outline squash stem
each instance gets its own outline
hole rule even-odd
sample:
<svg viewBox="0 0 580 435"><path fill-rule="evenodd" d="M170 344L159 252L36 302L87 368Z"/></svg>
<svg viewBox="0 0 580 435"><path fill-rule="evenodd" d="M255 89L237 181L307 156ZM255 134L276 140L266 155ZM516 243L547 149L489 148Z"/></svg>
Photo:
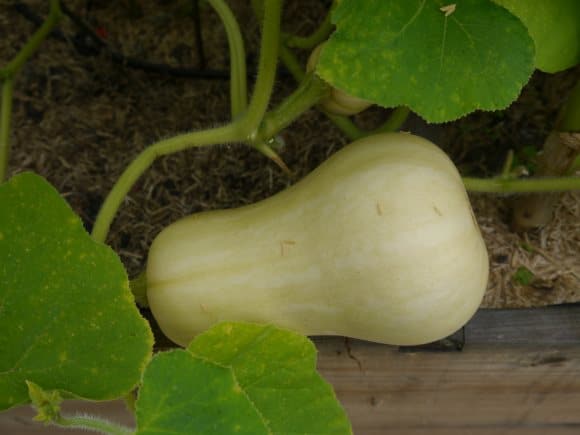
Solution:
<svg viewBox="0 0 580 435"><path fill-rule="evenodd" d="M127 435L134 434L134 430L130 428L97 417L85 415L80 416L70 416L72 417L59 416L58 420L51 423L57 426L74 429L74 428L101 433L101 434L118 435Z"/></svg>
<svg viewBox="0 0 580 435"><path fill-rule="evenodd" d="M536 175L542 177L546 176L553 177L569 174L577 156L580 155L580 81L578 81L570 93L568 99L560 111L555 129L545 140L542 153L538 157ZM553 218L553 210L560 197L556 194L542 194L515 199L512 209L512 227L520 232L547 224Z"/></svg>
<svg viewBox="0 0 580 435"><path fill-rule="evenodd" d="M135 301L139 307L146 308L149 306L147 296L147 286L146 273L142 271L138 276L130 281L130 289L134 297Z"/></svg>
<svg viewBox="0 0 580 435"><path fill-rule="evenodd" d="M473 192L498 193L528 193L561 192L575 190L580 190L580 177L528 178L530 179L505 179L501 177L484 179L464 177L463 181L467 190Z"/></svg>
<svg viewBox="0 0 580 435"><path fill-rule="evenodd" d="M0 106L0 183L4 181L7 177L9 155L10 153L10 131L12 104L13 84L14 78L19 71L28 59L35 53L42 42L57 24L62 15L59 2L58 0L51 0L50 5L49 14L41 26L28 40L17 54L4 68L0 69L0 80L2 80L2 91Z"/></svg>
<svg viewBox="0 0 580 435"><path fill-rule="evenodd" d="M300 84L298 88L277 107L265 116L257 135L257 140L267 140L289 125L306 111L319 102L321 98L329 94L330 89L328 85L314 74L308 74Z"/></svg>
<svg viewBox="0 0 580 435"><path fill-rule="evenodd" d="M410 113L410 109L405 106L401 106L394 109L384 124L368 133L369 134L374 134L398 131L406 121Z"/></svg>
<svg viewBox="0 0 580 435"><path fill-rule="evenodd" d="M92 232L93 239L99 242L105 242L112 221L123 200L138 179L151 165L157 157L177 152L188 148L212 145L222 143L242 142L245 138L246 129L240 121L222 127L174 136L168 139L155 143L144 150L131 162L118 179L106 198L96 218Z"/></svg>
<svg viewBox="0 0 580 435"><path fill-rule="evenodd" d="M351 121L346 117L338 115L333 115L326 112L322 111L333 124L343 132L349 139L354 140L365 136L365 132L360 129ZM293 76L297 82L303 82L305 75L305 73L293 52L288 48L283 45L280 48L280 59Z"/></svg>
<svg viewBox="0 0 580 435"><path fill-rule="evenodd" d="M263 22L258 71L255 85L248 109L242 118L244 126L249 129L249 135L255 134L263 118L270 100L273 88L276 72L280 34L281 0L269 0L263 4Z"/></svg>
<svg viewBox="0 0 580 435"><path fill-rule="evenodd" d="M246 110L247 106L247 79L245 53L244 43L238 23L232 11L228 5L224 0L209 0L210 4L218 14L225 28L228 40L230 56L230 91L232 119L234 119Z"/></svg>
<svg viewBox="0 0 580 435"><path fill-rule="evenodd" d="M331 20L331 15L336 3L334 1L332 6L322 22L319 26L313 33L306 37L302 37L284 33L283 38L286 46L293 48L307 49L308 50L313 48L327 39L330 35L334 27Z"/></svg>
<svg viewBox="0 0 580 435"><path fill-rule="evenodd" d="M62 12L60 8L59 0L50 0L50 5L49 14L41 26L28 40L17 54L5 67L0 70L0 78L11 78L18 72L30 57L36 52L40 45L58 23L62 16Z"/></svg>

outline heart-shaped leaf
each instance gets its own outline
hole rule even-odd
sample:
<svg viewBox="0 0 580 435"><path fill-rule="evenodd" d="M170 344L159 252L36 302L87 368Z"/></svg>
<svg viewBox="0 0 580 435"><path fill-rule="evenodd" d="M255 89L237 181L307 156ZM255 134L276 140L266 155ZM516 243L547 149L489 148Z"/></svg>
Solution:
<svg viewBox="0 0 580 435"><path fill-rule="evenodd" d="M516 99L534 70L534 44L522 22L505 9L488 0L458 0L451 2L436 0L340 0L332 17L337 29L323 48L316 72L332 85L350 94L386 107L407 106L430 122L450 121L478 109L493 110L505 108Z"/></svg>
<svg viewBox="0 0 580 435"><path fill-rule="evenodd" d="M0 410L28 401L27 380L50 390L60 390L88 399L112 399L125 394L137 384L151 353L153 338L147 322L138 312L129 288L127 275L118 257L109 247L93 241L84 229L80 220L52 186L41 177L30 172L15 176L0 188Z"/></svg>
<svg viewBox="0 0 580 435"><path fill-rule="evenodd" d="M316 372L316 352L314 346L307 338L295 333L270 326L242 323L222 323L199 335L186 350L176 350L156 355L145 373L137 404L138 435L165 433L180 434L268 434L281 433L304 434L348 434L352 432L347 418L329 385Z"/></svg>

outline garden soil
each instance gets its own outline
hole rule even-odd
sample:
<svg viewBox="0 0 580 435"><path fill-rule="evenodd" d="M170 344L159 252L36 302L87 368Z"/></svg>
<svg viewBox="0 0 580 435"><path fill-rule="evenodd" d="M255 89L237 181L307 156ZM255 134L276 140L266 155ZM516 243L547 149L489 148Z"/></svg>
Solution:
<svg viewBox="0 0 580 435"><path fill-rule="evenodd" d="M124 1L116 2L92 1L68 1L67 6L105 40L110 48L101 48L65 16L57 31L24 66L15 83L12 128L11 174L31 169L47 178L61 193L90 230L103 199L128 163L152 142L180 133L221 125L229 121L228 82L219 75L228 70L227 39L218 18L207 5L199 8L203 53L196 42L196 21L188 9L189 1ZM163 227L183 216L203 210L230 208L257 202L295 183L348 142L342 133L317 110L311 110L279 135L285 144L279 152L293 174L289 176L252 148L241 145L220 145L209 148L194 149L158 159L128 194L111 229L107 242L117 251L132 277L143 271L150 243ZM580 193L562 194L551 222L541 229L519 234L509 228L512 196L471 194L471 200L490 254L491 275L483 306L499 308L539 306L580 301ZM554 75L536 73L515 103L506 111L473 114L450 124L429 125L417 118L410 118L402 128L432 139L448 153L464 175L491 176L498 173L510 148L521 158L529 146L541 146L567 93L580 74L579 68ZM46 13L45 1L0 1L0 63L6 64L38 26L32 22ZM286 0L284 12L284 31L307 35L323 17L324 2ZM217 70L219 78L176 77L166 72L151 73L112 60L111 51L166 66ZM259 27L245 1L230 1L243 26L251 84L256 62ZM388 117L388 110L375 108L353 120L361 126L371 128ZM296 83L281 67L273 105L291 92ZM533 273L528 281L516 278L526 269ZM304 60L308 53L296 52Z"/></svg>

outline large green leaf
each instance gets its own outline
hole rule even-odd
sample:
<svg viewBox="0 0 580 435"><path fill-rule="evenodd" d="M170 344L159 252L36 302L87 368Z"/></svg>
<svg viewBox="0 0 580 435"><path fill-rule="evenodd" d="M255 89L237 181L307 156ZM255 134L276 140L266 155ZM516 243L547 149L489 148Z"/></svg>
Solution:
<svg viewBox="0 0 580 435"><path fill-rule="evenodd" d="M308 339L298 334L273 327L242 323L222 323L199 335L186 350L176 350L156 355L145 373L137 404L138 435L167 433L178 434L272 434L276 433L301 434L351 434L351 429L347 417L337 401L331 387L316 373L316 355L314 346Z"/></svg>
<svg viewBox="0 0 580 435"><path fill-rule="evenodd" d="M451 3L437 0L340 0L333 15L336 30L323 49L317 70L321 77L339 89L386 107L406 105L430 122L451 121L477 109L494 110L505 108L516 99L534 69L534 45L523 23L505 9L487 0L457 0Z"/></svg>
<svg viewBox="0 0 580 435"><path fill-rule="evenodd" d="M109 247L93 241L84 229L80 220L52 186L41 177L31 173L25 173L14 177L0 188L0 410L28 401L27 380L35 383L48 390L62 390L87 399L108 399L118 397L131 390L138 382L151 353L153 338L149 327L136 308L128 284L126 273L118 257Z"/></svg>
<svg viewBox="0 0 580 435"><path fill-rule="evenodd" d="M535 43L536 49L536 67L543 71L553 73L566 69L580 63L580 0L493 0L498 4L502 5L519 18L527 27Z"/></svg>

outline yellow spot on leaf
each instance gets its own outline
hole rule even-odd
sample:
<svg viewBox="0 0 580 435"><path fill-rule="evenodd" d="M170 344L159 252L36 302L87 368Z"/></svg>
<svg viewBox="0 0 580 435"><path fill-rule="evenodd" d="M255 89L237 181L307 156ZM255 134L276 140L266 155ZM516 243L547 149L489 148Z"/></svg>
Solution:
<svg viewBox="0 0 580 435"><path fill-rule="evenodd" d="M59 355L59 362L62 363L66 362L68 360L68 356L66 352L61 352Z"/></svg>

